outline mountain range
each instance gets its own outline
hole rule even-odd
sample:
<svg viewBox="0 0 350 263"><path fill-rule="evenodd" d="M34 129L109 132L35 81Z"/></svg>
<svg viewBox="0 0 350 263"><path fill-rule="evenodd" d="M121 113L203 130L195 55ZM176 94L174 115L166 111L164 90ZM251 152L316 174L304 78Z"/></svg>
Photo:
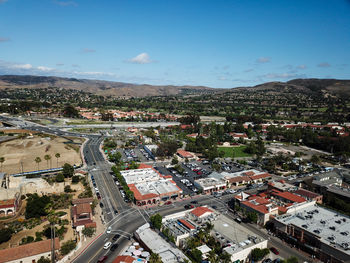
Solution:
<svg viewBox="0 0 350 263"><path fill-rule="evenodd" d="M251 87L241 87L229 89L217 89L204 86L193 86L187 85L183 86L163 85L136 84L108 81L70 78L66 78L51 76L15 75L2 75L0 78L0 89L33 88L46 88L53 87L65 89L71 89L78 90L104 96L121 97L135 97L158 96L185 95L197 95L229 92L230 93L270 92L277 93L306 93L310 95L321 95L325 97L329 96L334 97L341 97L350 98L350 80L324 79L296 79L285 82L269 82Z"/></svg>

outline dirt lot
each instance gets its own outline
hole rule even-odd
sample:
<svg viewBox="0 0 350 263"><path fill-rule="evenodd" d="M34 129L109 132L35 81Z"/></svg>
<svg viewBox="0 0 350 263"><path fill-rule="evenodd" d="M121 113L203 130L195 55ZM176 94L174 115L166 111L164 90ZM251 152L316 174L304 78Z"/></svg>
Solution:
<svg viewBox="0 0 350 263"><path fill-rule="evenodd" d="M39 170L43 169L60 167L65 163L75 164L78 165L82 163L79 151L80 145L74 144L64 144L64 142L68 142L66 139L58 137L41 137L37 135L29 136L24 139L18 139L7 142L0 143L0 156L4 157L5 161L2 166L2 171L9 174L19 173L22 172L34 171L38 169L38 164L33 160L37 157L41 157L41 161L39 164ZM47 162L43 157L47 154L51 156L51 160ZM56 152L60 154L60 159L55 157Z"/></svg>
<svg viewBox="0 0 350 263"><path fill-rule="evenodd" d="M268 151L272 152L270 153L278 154L278 153L294 155L297 152L301 152L305 155L301 157L304 159L310 159L313 155L330 154L325 152L314 149L304 146L300 146L290 145L279 143L272 143L274 144L266 145Z"/></svg>

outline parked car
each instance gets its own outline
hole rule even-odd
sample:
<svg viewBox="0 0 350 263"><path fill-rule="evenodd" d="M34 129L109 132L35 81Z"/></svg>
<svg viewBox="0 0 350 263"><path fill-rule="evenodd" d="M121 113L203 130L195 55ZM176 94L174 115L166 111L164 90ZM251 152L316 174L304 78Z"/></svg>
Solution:
<svg viewBox="0 0 350 263"><path fill-rule="evenodd" d="M186 209L190 209L194 208L194 205L190 204L187 204L183 207Z"/></svg>
<svg viewBox="0 0 350 263"><path fill-rule="evenodd" d="M163 204L168 205L172 204L172 201L168 200L170 201L167 201Z"/></svg>
<svg viewBox="0 0 350 263"><path fill-rule="evenodd" d="M107 256L103 256L99 258L97 262L97 263L101 263L106 261L108 258Z"/></svg>
<svg viewBox="0 0 350 263"><path fill-rule="evenodd" d="M110 249L112 251L113 251L118 248L118 244L116 243L117 244L113 244Z"/></svg>
<svg viewBox="0 0 350 263"><path fill-rule="evenodd" d="M279 251L274 247L271 247L270 249L274 254L279 255Z"/></svg>
<svg viewBox="0 0 350 263"><path fill-rule="evenodd" d="M112 230L111 226L110 225L107 229L106 233L109 234L110 234Z"/></svg>
<svg viewBox="0 0 350 263"><path fill-rule="evenodd" d="M114 241L117 241L119 239L120 235L118 234L114 235L115 236L111 239Z"/></svg>
<svg viewBox="0 0 350 263"><path fill-rule="evenodd" d="M194 200L189 203L193 204L198 204L198 201Z"/></svg>
<svg viewBox="0 0 350 263"><path fill-rule="evenodd" d="M107 242L105 243L103 248L106 250L110 248L112 244L111 242Z"/></svg>

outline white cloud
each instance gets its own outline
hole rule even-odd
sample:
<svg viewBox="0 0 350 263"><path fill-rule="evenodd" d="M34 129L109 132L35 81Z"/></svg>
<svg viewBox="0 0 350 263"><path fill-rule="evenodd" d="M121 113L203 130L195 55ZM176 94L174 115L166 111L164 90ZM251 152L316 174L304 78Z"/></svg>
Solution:
<svg viewBox="0 0 350 263"><path fill-rule="evenodd" d="M0 43L3 42L7 42L11 40L10 38L0 37Z"/></svg>
<svg viewBox="0 0 350 263"><path fill-rule="evenodd" d="M28 69L26 70L31 69L34 67L30 64L15 64L11 66L10 67L17 69Z"/></svg>
<svg viewBox="0 0 350 263"><path fill-rule="evenodd" d="M307 66L303 64L298 66L297 65L297 69L306 69L307 67Z"/></svg>
<svg viewBox="0 0 350 263"><path fill-rule="evenodd" d="M260 77L263 77L261 78L274 79L288 79L299 78L303 78L307 76L304 74L285 73L268 73L270 74L266 74Z"/></svg>
<svg viewBox="0 0 350 263"><path fill-rule="evenodd" d="M66 6L75 6L75 7L79 5L75 2L73 1L54 1L55 4L65 7Z"/></svg>
<svg viewBox="0 0 350 263"><path fill-rule="evenodd" d="M52 71L53 69L48 67L42 66L38 66L37 69L41 71Z"/></svg>
<svg viewBox="0 0 350 263"><path fill-rule="evenodd" d="M128 62L138 64L148 64L153 62L150 58L150 56L146 53L142 53L140 54L135 57L128 60Z"/></svg>
<svg viewBox="0 0 350 263"><path fill-rule="evenodd" d="M268 57L261 57L257 59L256 62L259 63L267 63L271 61L272 60Z"/></svg>
<svg viewBox="0 0 350 263"><path fill-rule="evenodd" d="M327 62L323 62L319 64L318 63L318 67L327 68L327 67L331 67L331 65Z"/></svg>
<svg viewBox="0 0 350 263"><path fill-rule="evenodd" d="M94 49L87 48L83 48L82 51L84 53L93 53L97 51Z"/></svg>

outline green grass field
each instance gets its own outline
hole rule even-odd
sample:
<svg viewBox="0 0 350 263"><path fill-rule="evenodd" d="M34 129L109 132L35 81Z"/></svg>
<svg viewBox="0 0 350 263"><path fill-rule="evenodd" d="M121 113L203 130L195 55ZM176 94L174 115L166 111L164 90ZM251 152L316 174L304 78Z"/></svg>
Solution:
<svg viewBox="0 0 350 263"><path fill-rule="evenodd" d="M219 152L220 151L224 151L225 153L224 157L232 157L232 151L234 151L234 157L249 157L253 155L246 153L243 150L247 147L244 145L241 146L237 147L218 147Z"/></svg>

